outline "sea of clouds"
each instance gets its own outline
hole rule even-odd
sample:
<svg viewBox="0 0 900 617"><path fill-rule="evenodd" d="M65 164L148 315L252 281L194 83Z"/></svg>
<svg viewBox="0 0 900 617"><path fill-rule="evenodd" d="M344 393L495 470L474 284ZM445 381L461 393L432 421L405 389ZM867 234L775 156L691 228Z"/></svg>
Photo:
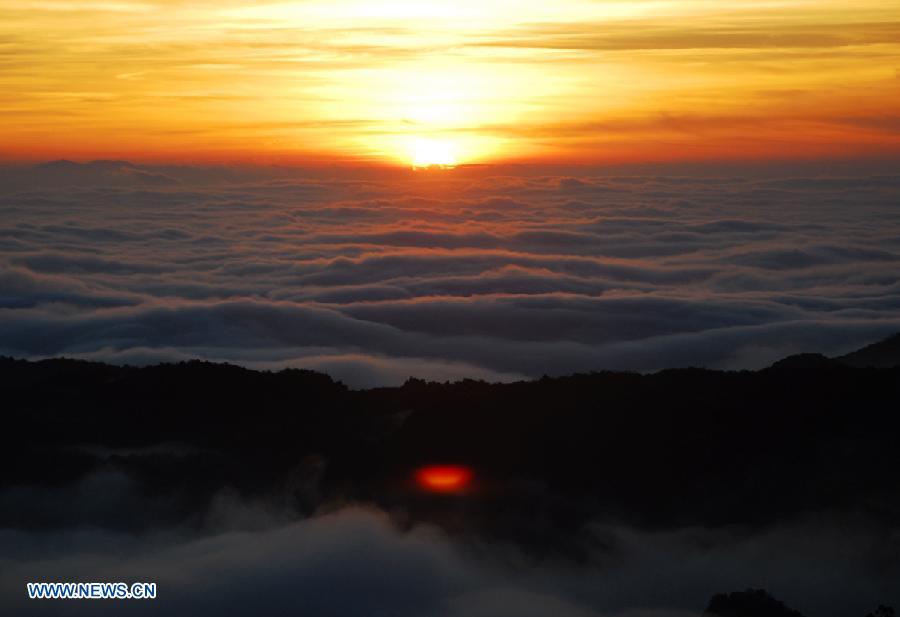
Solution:
<svg viewBox="0 0 900 617"><path fill-rule="evenodd" d="M63 356L139 364L198 357L266 368L293 366L322 370L355 387L400 383L410 376L441 380L468 377L502 380L605 369L649 371L687 365L735 369L761 367L794 352L844 353L900 330L900 177L812 178L609 176L589 169L563 174L531 168L473 168L434 173L336 169L146 167L121 162L59 163L3 169L0 178L0 354L31 358Z"/></svg>
<svg viewBox="0 0 900 617"><path fill-rule="evenodd" d="M469 377L502 380L603 369L653 370L680 365L755 369L796 351L841 354L900 330L900 177L762 178L600 174L592 170L462 169L439 173L334 169L151 167L116 162L60 164L0 169L0 354L32 358L64 356L140 364L199 357L267 368L294 366L323 370L355 387L400 383L410 375L439 380ZM153 518L158 503L146 497L130 478L112 470L60 488L7 487L0 491L0 508L33 508L35 521L55 512L67 524L48 530L0 529L0 613L79 615L87 614L415 616L681 617L698 614L712 593L762 586L811 617L862 617L877 601L896 602L898 531L823 512L754 529L673 528L650 531L599 522L584 532L593 557L589 565L530 557L515 546L450 536L426 524L401 532L388 513L348 505L304 519L270 504L242 502L226 493L212 504L200 529L158 524L138 533L122 531L115 521ZM157 581L160 597L154 602L31 602L23 588L29 580ZM79 525L81 519L110 521L101 527Z"/></svg>
<svg viewBox="0 0 900 617"><path fill-rule="evenodd" d="M73 616L95 615L405 617L699 617L712 594L761 587L809 617L862 617L879 602L896 603L900 563L897 558L898 530L863 519L822 513L754 529L688 527L651 531L597 521L582 532L591 552L590 563L575 563L562 558L536 558L512 544L454 537L426 523L402 531L385 511L349 505L304 518L263 502L247 503L224 491L210 506L201 527L158 525L137 534L106 527L73 525L43 532L0 528L0 613L12 615ZM156 582L156 600L30 600L25 592L27 581ZM138 487L121 472L104 472L85 479L66 495L66 508L107 508L111 517L123 518L140 500Z"/></svg>

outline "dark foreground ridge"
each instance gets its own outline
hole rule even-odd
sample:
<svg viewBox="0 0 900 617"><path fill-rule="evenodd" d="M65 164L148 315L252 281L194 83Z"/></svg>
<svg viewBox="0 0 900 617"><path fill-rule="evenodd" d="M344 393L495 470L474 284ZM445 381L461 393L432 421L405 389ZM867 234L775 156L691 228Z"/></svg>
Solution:
<svg viewBox="0 0 900 617"><path fill-rule="evenodd" d="M411 379L401 387L353 391L323 374L293 369L272 373L198 361L136 368L60 359L37 362L0 358L0 393L4 426L0 482L4 489L60 488L44 501L6 498L0 509L0 527L38 530L90 525L137 531L159 524L195 525L213 497L225 488L249 500L273 500L300 516L345 503L372 504L397 515L399 525L430 521L453 533L487 536L520 544L537 553L564 552L579 560L579 531L587 521L622 520L653 530L689 525L757 527L807 513L826 512L890 522L900 516L900 368L884 368L900 347L900 336L885 342L838 359L797 355L761 371L727 372L696 369L670 370L651 375L606 372L507 384L479 382L432 383ZM102 472L120 473L137 483L133 497L78 510L65 507L66 492ZM475 480L466 494L425 494L410 481L414 469L428 463L460 463L472 468ZM882 368L857 368L869 362Z"/></svg>
<svg viewBox="0 0 900 617"><path fill-rule="evenodd" d="M745 591L715 594L711 599L702 617L805 617L802 613L787 606L782 602L776 599L763 589L749 589ZM892 606L880 605L872 612L868 613L865 617L895 617L896 613Z"/></svg>

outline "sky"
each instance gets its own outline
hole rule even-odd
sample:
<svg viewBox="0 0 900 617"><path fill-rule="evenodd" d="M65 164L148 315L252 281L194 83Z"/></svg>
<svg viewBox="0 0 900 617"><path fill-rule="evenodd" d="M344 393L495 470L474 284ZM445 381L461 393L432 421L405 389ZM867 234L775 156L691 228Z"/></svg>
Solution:
<svg viewBox="0 0 900 617"><path fill-rule="evenodd" d="M763 160L897 156L900 148L900 10L892 0L753 0L526 1L502 0L407 1L311 0L301 2L137 0L0 0L0 159L9 160L126 158L134 161L331 163L349 161L409 165L515 162L619 163L656 161Z"/></svg>

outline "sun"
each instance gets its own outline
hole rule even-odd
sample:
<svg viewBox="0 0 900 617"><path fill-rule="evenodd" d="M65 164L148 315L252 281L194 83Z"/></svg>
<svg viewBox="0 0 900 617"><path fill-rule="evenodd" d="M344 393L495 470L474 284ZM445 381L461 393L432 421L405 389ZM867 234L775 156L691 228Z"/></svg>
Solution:
<svg viewBox="0 0 900 617"><path fill-rule="evenodd" d="M448 169L457 166L458 149L456 144L452 141L447 139L425 138L417 138L410 141L409 147L412 167L416 169L424 169L433 168Z"/></svg>

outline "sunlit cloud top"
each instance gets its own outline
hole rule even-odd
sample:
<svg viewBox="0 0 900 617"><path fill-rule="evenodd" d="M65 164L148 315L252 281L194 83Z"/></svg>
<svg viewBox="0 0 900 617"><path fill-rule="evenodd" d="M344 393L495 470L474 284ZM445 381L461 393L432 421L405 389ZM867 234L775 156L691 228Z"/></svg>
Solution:
<svg viewBox="0 0 900 617"><path fill-rule="evenodd" d="M513 0L387 1L340 0L292 2L130 0L1 2L0 9L0 118L4 119L0 155L7 159L117 157L184 160L367 160L427 164L421 153L432 150L444 162L538 161L609 162L881 155L900 151L900 8L893 0L748 2L738 0L518 2Z"/></svg>

